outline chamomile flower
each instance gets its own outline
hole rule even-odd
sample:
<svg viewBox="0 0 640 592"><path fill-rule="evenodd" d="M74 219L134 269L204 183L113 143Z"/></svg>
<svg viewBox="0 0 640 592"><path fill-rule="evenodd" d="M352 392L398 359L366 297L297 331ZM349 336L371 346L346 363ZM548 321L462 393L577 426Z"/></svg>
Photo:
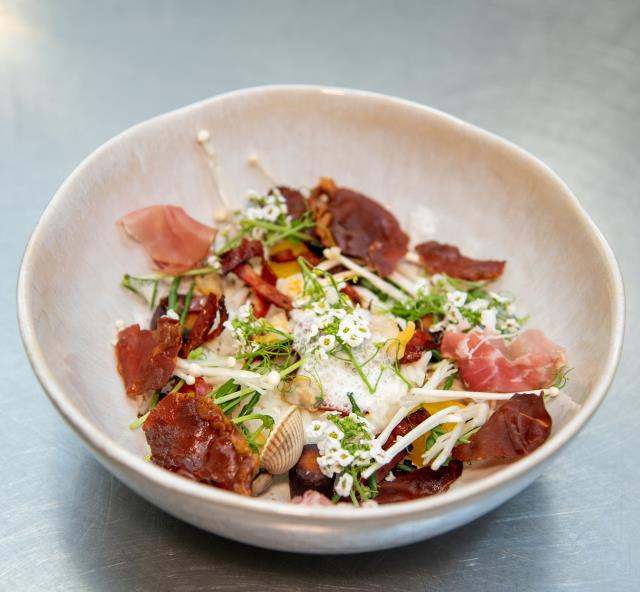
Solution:
<svg viewBox="0 0 640 592"><path fill-rule="evenodd" d="M520 325L515 318L507 318L504 322L500 324L500 328L503 332L511 334L516 333L520 330Z"/></svg>
<svg viewBox="0 0 640 592"><path fill-rule="evenodd" d="M342 467L347 467L354 461L354 456L346 450L342 449L333 453L338 463Z"/></svg>

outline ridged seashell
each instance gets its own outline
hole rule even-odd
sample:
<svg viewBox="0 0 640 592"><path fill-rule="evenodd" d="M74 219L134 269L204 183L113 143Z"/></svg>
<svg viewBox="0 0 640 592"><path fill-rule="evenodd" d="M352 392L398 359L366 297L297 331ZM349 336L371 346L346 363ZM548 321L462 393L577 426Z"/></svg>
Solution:
<svg viewBox="0 0 640 592"><path fill-rule="evenodd" d="M251 488L251 495L255 497L259 496L266 492L271 485L273 480L273 476L269 473L261 473L253 480Z"/></svg>
<svg viewBox="0 0 640 592"><path fill-rule="evenodd" d="M270 474L277 475L285 473L294 466L300 457L304 443L304 428L301 414L297 406L291 406L272 431L264 445L261 456L261 464Z"/></svg>

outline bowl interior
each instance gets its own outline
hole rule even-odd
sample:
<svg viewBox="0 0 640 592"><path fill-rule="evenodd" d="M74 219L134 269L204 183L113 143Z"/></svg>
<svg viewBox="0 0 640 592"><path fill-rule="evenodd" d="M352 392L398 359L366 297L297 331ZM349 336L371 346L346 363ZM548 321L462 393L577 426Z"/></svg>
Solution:
<svg viewBox="0 0 640 592"><path fill-rule="evenodd" d="M155 119L127 131L89 157L62 187L37 229L23 268L25 312L20 319L35 339L30 347L39 351L39 370L97 430L139 458L148 452L142 434L126 429L134 414L115 368L112 346L115 319L145 322L147 313L134 296L118 286L123 273L147 274L150 264L140 248L125 237L114 222L130 210L157 203L175 203L208 224L220 202L205 159L194 137L201 128L209 129L217 153L221 180L226 194L239 206L248 189L265 190L270 182L246 161L256 153L281 183L308 187L325 174L390 206L415 241L431 238L455 244L472 257L504 258L509 262L500 285L516 294L520 310L531 314L530 326L543 329L549 337L566 347L572 372L566 392L579 404L589 397L594 383L610 372L619 344L616 274L604 243L563 184L544 166L515 147L473 127L424 108L378 96L332 90L275 87L222 96ZM577 409L555 410L554 440ZM480 476L468 471L458 487Z"/></svg>

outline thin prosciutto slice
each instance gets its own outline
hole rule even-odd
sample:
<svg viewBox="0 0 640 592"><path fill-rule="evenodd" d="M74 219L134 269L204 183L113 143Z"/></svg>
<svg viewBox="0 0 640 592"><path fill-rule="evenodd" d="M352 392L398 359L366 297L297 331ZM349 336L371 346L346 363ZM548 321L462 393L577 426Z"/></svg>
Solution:
<svg viewBox="0 0 640 592"><path fill-rule="evenodd" d="M446 332L442 340L441 349L442 355L454 360L458 367L465 386L469 390L489 392L513 392L540 389L550 386L554 381L560 368L566 364L564 349L551 341L540 330L527 330L509 344L494 333L474 331L468 333Z"/></svg>
<svg viewBox="0 0 640 592"><path fill-rule="evenodd" d="M141 244L153 260L158 270L168 273L177 274L188 270L194 267L206 257L216 231L212 228L193 219L181 208L173 205L156 205L133 211L123 217L118 221L132 238Z"/></svg>

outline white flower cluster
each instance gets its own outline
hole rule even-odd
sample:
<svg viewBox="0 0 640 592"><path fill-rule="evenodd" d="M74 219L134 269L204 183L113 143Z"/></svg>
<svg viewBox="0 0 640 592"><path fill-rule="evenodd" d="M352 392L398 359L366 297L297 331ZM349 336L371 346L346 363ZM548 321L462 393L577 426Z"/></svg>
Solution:
<svg viewBox="0 0 640 592"><path fill-rule="evenodd" d="M376 462L384 462L385 458L383 449L375 442L371 425L366 419L352 413L346 418L356 424L366 436L358 441L356 450L351 452L344 447L345 441L345 435L339 427L331 420L314 420L306 430L307 440L317 444L320 454L317 461L322 473L328 477L337 476L334 489L342 497L349 497L353 484L353 477L351 471L367 467Z"/></svg>
<svg viewBox="0 0 640 592"><path fill-rule="evenodd" d="M259 328L259 322L253 317L252 306L249 301L240 306L236 313L230 311L229 318L224 322L224 327L231 332L238 342L242 345L247 345L248 341L248 333L255 329Z"/></svg>
<svg viewBox="0 0 640 592"><path fill-rule="evenodd" d="M288 212L286 202L279 190L274 188L270 194L266 196L261 196L254 192L249 193L249 204L244 213L245 217L250 220L262 220L270 222L276 222L282 216L287 216Z"/></svg>
<svg viewBox="0 0 640 592"><path fill-rule="evenodd" d="M446 330L465 331L478 324L483 328L490 331L497 331L507 334L516 334L520 329L520 324L516 317L515 305L509 296L493 292L488 293L490 298L479 298L469 301L469 294L464 291L455 289L444 275L437 274L431 277L432 285L446 294L446 301L443 306L444 318L439 322L430 327L431 332ZM479 321L472 324L469 320L470 313L479 314Z"/></svg>
<svg viewBox="0 0 640 592"><path fill-rule="evenodd" d="M371 337L367 312L359 308L348 310L344 308L330 306L325 302L315 302L304 309L294 309L291 313L294 329L293 328L294 343L296 350L300 352L315 352L322 360L335 347L337 339L352 348L360 346L367 339ZM337 331L335 327L337 322Z"/></svg>

